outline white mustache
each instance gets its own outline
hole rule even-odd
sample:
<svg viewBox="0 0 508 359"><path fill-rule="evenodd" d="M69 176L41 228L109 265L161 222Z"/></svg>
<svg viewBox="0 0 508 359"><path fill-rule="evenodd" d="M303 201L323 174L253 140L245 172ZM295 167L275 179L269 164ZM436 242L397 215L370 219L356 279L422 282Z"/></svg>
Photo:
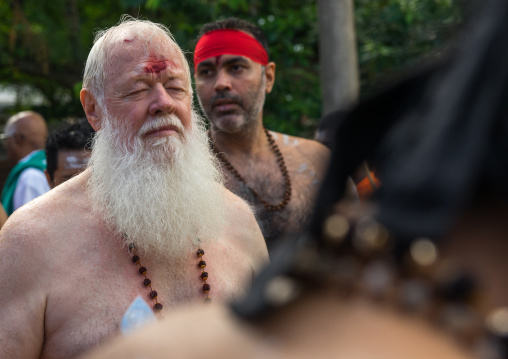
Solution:
<svg viewBox="0 0 508 359"><path fill-rule="evenodd" d="M179 118L175 114L171 114L166 116L158 116L155 120L145 123L139 130L137 136L141 137L147 134L147 133L155 131L165 126L171 126L175 127L178 133L182 136L185 134L185 130Z"/></svg>

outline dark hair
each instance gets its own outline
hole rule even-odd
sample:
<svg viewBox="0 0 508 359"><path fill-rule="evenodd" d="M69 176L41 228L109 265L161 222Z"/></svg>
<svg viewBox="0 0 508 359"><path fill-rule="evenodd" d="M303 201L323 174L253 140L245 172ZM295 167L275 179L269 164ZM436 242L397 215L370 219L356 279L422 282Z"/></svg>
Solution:
<svg viewBox="0 0 508 359"><path fill-rule="evenodd" d="M58 162L58 152L60 149L69 150L90 149L90 144L95 132L86 119L80 119L73 121L67 121L62 124L47 137L46 145L47 171L52 182L54 179L54 173L57 168Z"/></svg>
<svg viewBox="0 0 508 359"><path fill-rule="evenodd" d="M268 42L267 41L263 31L260 27L248 21L234 17L230 17L222 20L218 20L214 22L207 23L202 26L198 35L197 42L202 36L211 31L221 29L231 29L243 31L248 33L252 35L263 47L269 56Z"/></svg>

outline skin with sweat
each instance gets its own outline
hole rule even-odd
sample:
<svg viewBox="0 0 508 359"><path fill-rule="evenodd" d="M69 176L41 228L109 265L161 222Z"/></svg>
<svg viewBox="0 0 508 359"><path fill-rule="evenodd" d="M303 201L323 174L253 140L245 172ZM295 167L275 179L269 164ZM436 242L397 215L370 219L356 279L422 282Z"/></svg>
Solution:
<svg viewBox="0 0 508 359"><path fill-rule="evenodd" d="M275 63L271 62L264 67L244 56L226 54L206 59L199 63L195 75L197 91L200 103L211 124L212 137L217 150L226 154L229 161L245 180L246 184L239 181L223 167L223 171L228 176L227 187L250 203L253 207L259 224L269 247L284 234L295 232L301 229L308 218L313 205L314 196L323 177L328 163L329 151L318 142L274 132L271 133L283 156L291 180L292 196L288 206L282 211L267 211L251 192L250 187L256 190L264 200L271 204L277 204L281 202L286 189L283 176L263 129L263 107L266 94L272 91L275 78Z"/></svg>
<svg viewBox="0 0 508 359"><path fill-rule="evenodd" d="M0 358L73 358L118 334L120 322L127 308L138 295L147 299L148 292L122 241L92 209L87 186L92 169L87 170L35 200L15 213L0 232L0 270L10 275L0 276L0 314L3 324L0 330ZM109 110L121 119L130 119L124 123L127 133L133 136L145 122L162 112L176 114L186 129L192 128L188 80L175 45L165 47L161 54L146 54L136 38L129 42L121 42L115 61L106 71L112 80L105 89L105 98ZM216 238L202 238L211 288L210 297L216 302L237 298L243 293L254 273L267 258L266 246L254 217L244 202L226 189L221 189L226 200L226 225ZM165 309L169 313L172 307L184 303L201 303L204 297L195 250L180 258L172 258L164 261L146 257L142 261ZM84 89L82 93L82 102L89 121L96 130L100 128L101 114L91 93ZM178 135L174 128L164 126L145 135L146 141L165 136Z"/></svg>

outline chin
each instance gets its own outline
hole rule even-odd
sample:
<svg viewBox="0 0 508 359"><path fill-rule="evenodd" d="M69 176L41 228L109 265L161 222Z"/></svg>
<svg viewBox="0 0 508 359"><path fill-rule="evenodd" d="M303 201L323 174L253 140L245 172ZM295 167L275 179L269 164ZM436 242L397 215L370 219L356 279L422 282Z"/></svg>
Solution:
<svg viewBox="0 0 508 359"><path fill-rule="evenodd" d="M227 133L234 133L241 132L245 126L245 122L242 116L238 115L226 115L219 118L216 117L212 122L215 127L220 130Z"/></svg>
<svg viewBox="0 0 508 359"><path fill-rule="evenodd" d="M146 153L150 156L151 160L158 163L172 163L176 160L178 160L181 155L182 148L183 144L181 140L175 136L166 136L164 137L160 137L147 140L144 141L144 145Z"/></svg>

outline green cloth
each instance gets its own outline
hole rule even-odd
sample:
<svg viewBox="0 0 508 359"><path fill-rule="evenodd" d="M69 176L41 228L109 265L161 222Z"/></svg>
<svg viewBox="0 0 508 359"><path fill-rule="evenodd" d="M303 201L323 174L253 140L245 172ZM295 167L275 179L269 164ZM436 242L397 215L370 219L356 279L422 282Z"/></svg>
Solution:
<svg viewBox="0 0 508 359"><path fill-rule="evenodd" d="M13 211L13 203L14 193L17 186L18 180L21 174L25 169L30 168L36 168L42 171L46 170L46 158L44 150L39 150L30 157L26 161L17 163L14 167L10 172L8 176L2 192L1 198L1 202L4 208L8 215L11 215Z"/></svg>

